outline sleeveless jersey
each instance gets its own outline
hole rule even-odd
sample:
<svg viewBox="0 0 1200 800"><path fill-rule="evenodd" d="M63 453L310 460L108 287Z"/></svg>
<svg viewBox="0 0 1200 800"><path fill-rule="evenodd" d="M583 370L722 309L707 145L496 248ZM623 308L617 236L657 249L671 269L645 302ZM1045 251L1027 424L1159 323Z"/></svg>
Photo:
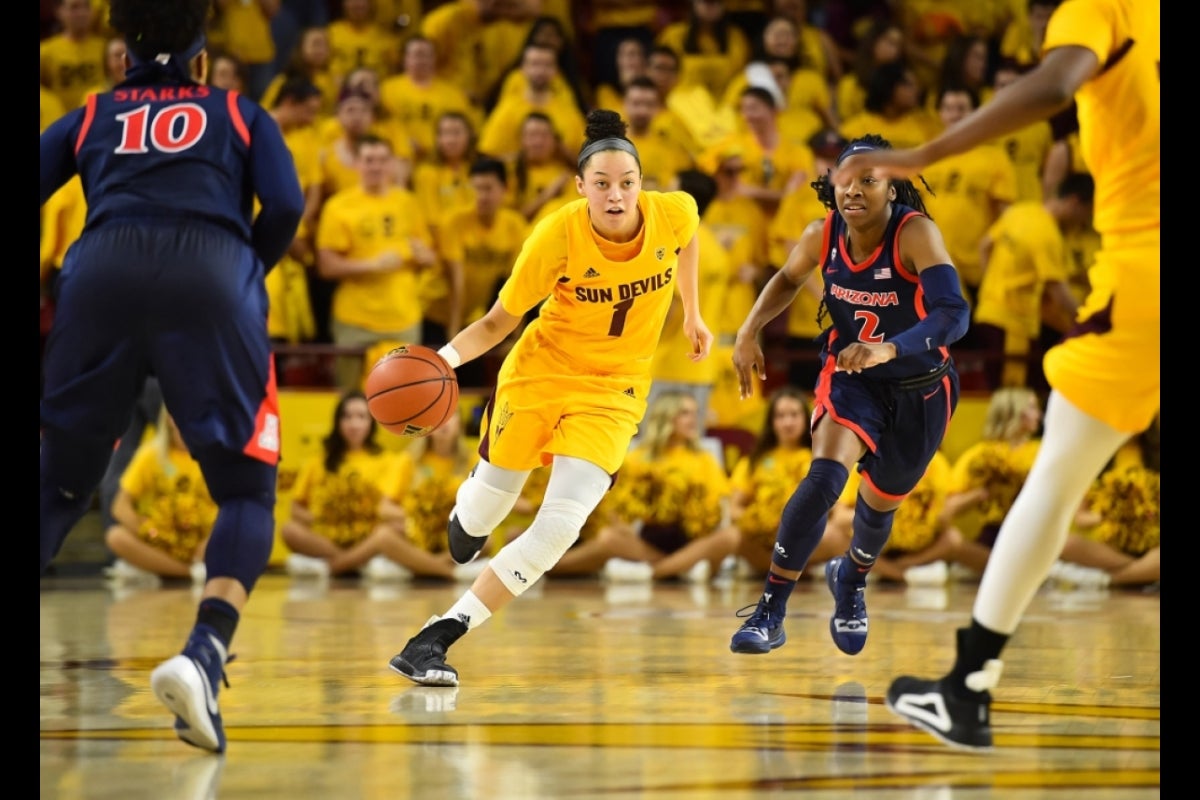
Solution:
<svg viewBox="0 0 1200 800"><path fill-rule="evenodd" d="M846 240L848 226L837 211L829 211L825 222L821 270L825 285L824 299L832 324L826 332L821 357L823 363L828 356L835 356L852 342L884 343L912 327L926 315L924 296L917 274L909 271L902 265L899 252L899 236L903 223L921 213L910 207L893 202L893 212L880 246L861 263L851 263ZM949 356L946 347L905 356L865 370L861 375L874 379L900 379L916 377L934 370Z"/></svg>
<svg viewBox="0 0 1200 800"><path fill-rule="evenodd" d="M254 192L249 175L251 132L256 117L267 113L238 93L200 84L183 83L175 85L120 85L112 91L88 96L75 142L76 160L88 200L87 230L113 219L142 219L169 216L213 222L250 242ZM197 167L197 163L212 165L212 169ZM230 204L230 198L240 198L236 206Z"/></svg>

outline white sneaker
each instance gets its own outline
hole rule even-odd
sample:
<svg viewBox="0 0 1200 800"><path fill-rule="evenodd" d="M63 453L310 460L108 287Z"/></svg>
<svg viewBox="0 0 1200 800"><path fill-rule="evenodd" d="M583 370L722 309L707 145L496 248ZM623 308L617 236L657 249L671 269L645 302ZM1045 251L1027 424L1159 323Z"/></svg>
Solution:
<svg viewBox="0 0 1200 800"><path fill-rule="evenodd" d="M653 577L653 566L647 562L635 561L612 557L605 564L601 571L602 578L615 583L646 583L651 581Z"/></svg>
<svg viewBox="0 0 1200 800"><path fill-rule="evenodd" d="M906 584L916 586L945 586L949 577L949 568L945 561L938 560L926 564L914 566L905 570L904 579Z"/></svg>
<svg viewBox="0 0 1200 800"><path fill-rule="evenodd" d="M190 566L191 579L194 585L203 585L206 583L206 564L202 561L197 562L193 562Z"/></svg>
<svg viewBox="0 0 1200 800"><path fill-rule="evenodd" d="M306 556L298 553L293 553L288 556L285 564L287 573L294 577L308 577L327 578L330 574L330 568L328 562L323 559Z"/></svg>
<svg viewBox="0 0 1200 800"><path fill-rule="evenodd" d="M404 581L412 579L413 573L402 565L396 563L386 556L381 554L371 558L363 568L362 575L366 579L381 581Z"/></svg>
<svg viewBox="0 0 1200 800"><path fill-rule="evenodd" d="M1061 584L1088 589L1106 588L1112 580L1109 573L1101 569L1071 563L1057 562L1051 573Z"/></svg>
<svg viewBox="0 0 1200 800"><path fill-rule="evenodd" d="M116 559L112 565L104 569L104 573L111 583L119 585L130 586L155 587L161 586L161 578L157 574L140 568L122 559Z"/></svg>
<svg viewBox="0 0 1200 800"><path fill-rule="evenodd" d="M696 584L703 584L708 582L711 576L711 564L708 559L701 559L689 569L685 575L687 581Z"/></svg>
<svg viewBox="0 0 1200 800"><path fill-rule="evenodd" d="M453 569L453 577L455 581L468 583L474 581L488 566L490 562L490 557L479 556L466 564L456 564Z"/></svg>

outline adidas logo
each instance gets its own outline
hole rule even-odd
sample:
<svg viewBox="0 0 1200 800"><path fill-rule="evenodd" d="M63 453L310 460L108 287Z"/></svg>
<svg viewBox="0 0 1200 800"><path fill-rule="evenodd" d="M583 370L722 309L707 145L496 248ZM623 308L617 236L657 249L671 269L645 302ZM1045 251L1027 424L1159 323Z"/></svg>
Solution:
<svg viewBox="0 0 1200 800"><path fill-rule="evenodd" d="M583 278L596 278L600 277L600 273L590 266L585 272Z"/></svg>
<svg viewBox="0 0 1200 800"><path fill-rule="evenodd" d="M623 393L627 396L632 397L636 397L636 395L633 387L628 387L630 388L625 389Z"/></svg>

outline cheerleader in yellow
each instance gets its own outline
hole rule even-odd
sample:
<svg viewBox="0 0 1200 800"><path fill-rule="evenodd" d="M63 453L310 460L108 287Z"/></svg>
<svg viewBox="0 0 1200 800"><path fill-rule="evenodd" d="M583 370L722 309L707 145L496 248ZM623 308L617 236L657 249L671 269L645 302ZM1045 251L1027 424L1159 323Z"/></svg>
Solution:
<svg viewBox="0 0 1200 800"><path fill-rule="evenodd" d="M464 437L460 415L452 414L449 420L417 443L410 482L401 501L404 514L402 536L380 536L381 552L392 570L385 569L380 559L371 559L364 571L365 576L378 578L415 576L460 580L473 580L489 561L485 556L465 565L456 564L447 549L445 532L446 522L453 508L458 488L467 477L475 458Z"/></svg>
<svg viewBox="0 0 1200 800"><path fill-rule="evenodd" d="M1159 417L1151 427L1127 443L1093 484L1074 520L1074 529L1069 535L1059 560L1051 570L1050 577L1065 584L1123 587L1143 587L1157 584L1160 580L1160 496Z"/></svg>
<svg viewBox="0 0 1200 800"><path fill-rule="evenodd" d="M706 358L713 338L701 315L697 285L699 249L695 235L700 221L695 200L685 192L651 192L641 190L641 167L635 146L624 136L626 125L615 111L596 109L589 113L586 140L577 160L576 189L582 197L552 212L534 227L491 309L438 351L453 369L488 352L510 335L536 305L539 309L505 357L483 421L479 463L459 489L448 527L449 548L457 563L469 563L512 510L532 469L552 466L544 498L528 530L501 548L463 596L442 617L434 616L390 662L391 669L424 685L458 685L458 672L445 662L447 648L539 580L567 551L611 485L646 409L651 364L678 281L689 350L678 357Z"/></svg>
<svg viewBox="0 0 1200 800"><path fill-rule="evenodd" d="M376 441L377 425L360 390L346 392L335 407L332 431L323 440L323 452L308 459L300 468L292 499L290 518L282 525L281 537L291 552L286 565L290 574L325 576L356 572L384 550L384 541L401 536L405 513L400 504L404 489L410 484L413 468L411 456L389 452Z"/></svg>
<svg viewBox="0 0 1200 800"><path fill-rule="evenodd" d="M990 399L981 440L961 453L954 465L946 501L946 512L952 520L969 511L977 512L980 520L977 536L965 538L956 550L955 560L972 570L982 574L1002 523L1023 484L1037 454L1040 442L1036 437L1043 417L1040 402L1033 390L1022 387L1009 387L996 390Z"/></svg>
<svg viewBox="0 0 1200 800"><path fill-rule="evenodd" d="M773 394L767 407L762 431L751 451L735 465L731 478L732 489L731 519L741 535L736 554L748 564L754 575L764 577L770 566L781 513L795 487L808 471L812 459L808 404L805 393L787 385ZM814 562L823 562L844 552L849 539L825 553L826 536L811 557Z"/></svg>
<svg viewBox="0 0 1200 800"><path fill-rule="evenodd" d="M105 543L118 560L109 570L109 576L119 582L157 582L156 578L192 578L204 583L204 549L216 518L217 508L209 493L198 464L191 456L174 421L162 407L155 436L139 448L123 474L112 507L113 524L105 533Z"/></svg>
<svg viewBox="0 0 1200 800"><path fill-rule="evenodd" d="M891 535L877 561L873 574L883 581L921 585L944 585L949 577L949 564L957 560L964 545L964 536L952 519L959 506L946 504L954 468L949 459L939 449L934 455L916 486L897 510ZM860 476L853 473L837 503L830 513L830 518L819 550L836 556L844 552L851 539L855 502Z"/></svg>
<svg viewBox="0 0 1200 800"><path fill-rule="evenodd" d="M737 550L739 531L726 520L731 485L722 464L700 444L698 406L690 392L665 391L657 395L648 412L639 441L626 460L614 489L597 511L608 524L598 532L596 550L609 557L604 566L604 575L614 580L665 579L685 576L701 583L718 570L724 558Z"/></svg>

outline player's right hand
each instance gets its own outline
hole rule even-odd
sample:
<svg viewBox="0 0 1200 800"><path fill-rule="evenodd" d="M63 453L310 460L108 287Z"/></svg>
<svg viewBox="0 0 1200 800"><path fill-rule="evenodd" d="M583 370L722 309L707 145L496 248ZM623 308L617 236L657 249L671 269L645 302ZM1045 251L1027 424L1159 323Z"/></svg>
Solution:
<svg viewBox="0 0 1200 800"><path fill-rule="evenodd" d="M753 394L752 383L754 376L754 371L757 371L758 379L765 380L765 360L762 350L755 337L744 337L739 335L735 341L732 356L732 360L738 377L739 395L741 399L748 399Z"/></svg>

